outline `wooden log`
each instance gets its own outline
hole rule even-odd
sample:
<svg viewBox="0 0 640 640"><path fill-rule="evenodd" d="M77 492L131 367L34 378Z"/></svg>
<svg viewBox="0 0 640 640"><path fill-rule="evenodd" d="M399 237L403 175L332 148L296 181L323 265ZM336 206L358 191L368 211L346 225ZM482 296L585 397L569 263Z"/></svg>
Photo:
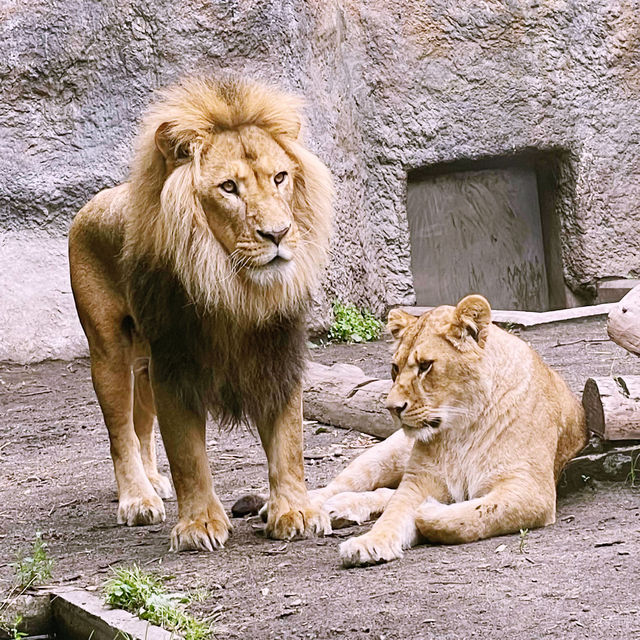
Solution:
<svg viewBox="0 0 640 640"><path fill-rule="evenodd" d="M304 390L304 417L348 429L354 429L364 433L382 438L389 437L396 429L389 413L385 408L385 401L392 384L391 380L383 380L368 376L359 368L353 365L337 364L330 367L316 363L309 363Z"/></svg>
<svg viewBox="0 0 640 640"><path fill-rule="evenodd" d="M617 303L610 312L608 317L607 330L610 337L614 342L628 351L640 355L640 285L635 287Z"/></svg>
<svg viewBox="0 0 640 640"><path fill-rule="evenodd" d="M612 378L589 378L585 385L582 401L585 411L588 428L608 440L625 440L640 439L640 376L616 376Z"/></svg>

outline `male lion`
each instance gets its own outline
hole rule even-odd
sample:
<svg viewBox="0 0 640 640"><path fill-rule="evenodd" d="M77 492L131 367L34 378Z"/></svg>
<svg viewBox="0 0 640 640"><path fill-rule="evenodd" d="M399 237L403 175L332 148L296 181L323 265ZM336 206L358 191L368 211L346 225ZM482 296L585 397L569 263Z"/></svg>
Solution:
<svg viewBox="0 0 640 640"><path fill-rule="evenodd" d="M157 471L153 435L154 413L158 419L178 500L179 519L171 534L171 548L212 550L227 541L231 524L214 490L205 447L205 420L208 412L223 425L247 422L256 425L268 459L270 490L266 531L269 536L286 540L301 534L330 532L329 518L308 500L303 473L301 383L306 354L305 311L313 285L326 257L332 217L332 188L329 170L300 143L299 100L262 86L245 82L190 79L165 92L144 118L128 183L101 192L77 214L70 232L71 280L78 313L90 346L92 379L108 430L119 496L118 523L145 525L165 520L163 501L171 492L170 482Z"/></svg>
<svg viewBox="0 0 640 640"><path fill-rule="evenodd" d="M450 544L461 543L554 523L555 519L556 485L562 467L587 443L584 410L559 375L552 371L526 343L492 324L490 305L482 296L473 295L463 298L456 307L441 306L417 318L397 309L390 313L388 326L397 343L392 366L393 385L386 404L400 430L356 459L325 488L312 492L313 503L323 504L336 527L347 522L362 522L375 515L382 514L369 532L341 543L341 560L348 566L387 561L400 557L404 549L425 541Z"/></svg>

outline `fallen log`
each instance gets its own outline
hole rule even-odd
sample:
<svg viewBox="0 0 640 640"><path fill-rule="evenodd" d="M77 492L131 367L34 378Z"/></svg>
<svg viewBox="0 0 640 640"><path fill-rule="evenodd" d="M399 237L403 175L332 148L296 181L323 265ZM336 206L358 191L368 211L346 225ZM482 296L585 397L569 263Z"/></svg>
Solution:
<svg viewBox="0 0 640 640"><path fill-rule="evenodd" d="M619 301L609 313L607 325L607 331L611 339L617 344L628 351L640 355L640 284L634 288Z"/></svg>
<svg viewBox="0 0 640 640"><path fill-rule="evenodd" d="M589 378L585 385L582 400L586 415L587 427L607 440L627 440L640 439L640 376L633 376L629 375L603 378Z"/></svg>
<svg viewBox="0 0 640 640"><path fill-rule="evenodd" d="M392 384L392 380L383 380L368 376L359 368L353 365L335 364L331 367L311 362L308 367L304 391L304 418L310 420L315 420L348 429L352 429L384 439L393 433L396 429L389 413L385 408L385 401Z"/></svg>

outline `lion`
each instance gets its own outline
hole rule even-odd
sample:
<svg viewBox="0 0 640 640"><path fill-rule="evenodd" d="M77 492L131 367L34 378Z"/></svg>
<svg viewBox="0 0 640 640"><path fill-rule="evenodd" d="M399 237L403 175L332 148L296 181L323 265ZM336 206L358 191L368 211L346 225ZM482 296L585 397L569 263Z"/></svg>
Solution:
<svg viewBox="0 0 640 640"><path fill-rule="evenodd" d="M555 522L556 484L563 466L587 443L584 409L559 375L550 369L524 341L492 324L490 304L480 295L469 295L455 306L440 306L417 318L397 309L390 312L387 326L396 342L391 373L393 384L385 404L399 430L361 455L324 488L311 492L312 500L328 511L334 527L361 522L382 514L368 533L344 541L339 548L344 566L366 565L400 558L404 550L421 542L458 544L547 525Z"/></svg>
<svg viewBox="0 0 640 640"><path fill-rule="evenodd" d="M266 535L278 539L331 532L328 516L309 501L303 471L301 381L306 360L305 312L327 257L332 220L332 181L327 167L301 143L300 99L259 84L231 79L190 78L163 92L143 119L128 182L99 192L76 216L70 229L69 252L72 287L78 314L89 343L92 380L107 427L118 492L117 522L128 525L149 525L165 520L164 499L172 495L170 480L158 472L153 433L155 415L164 442L178 503L178 521L170 533L172 550L212 550L223 546L231 530L230 521L214 490L205 445L205 421L210 414L222 427L245 423L256 427L267 456L270 490Z"/></svg>

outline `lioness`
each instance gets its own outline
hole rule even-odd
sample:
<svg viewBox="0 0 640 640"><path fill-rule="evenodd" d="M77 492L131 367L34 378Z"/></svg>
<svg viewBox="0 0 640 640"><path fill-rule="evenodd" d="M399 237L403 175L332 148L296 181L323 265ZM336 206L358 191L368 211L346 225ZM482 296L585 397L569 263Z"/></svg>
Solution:
<svg viewBox="0 0 640 640"><path fill-rule="evenodd" d="M424 540L437 543L462 543L549 524L555 522L556 484L562 467L586 444L586 429L583 408L558 374L551 370L525 342L492 324L490 304L481 296L471 294L454 306L441 306L416 318L398 309L390 312L388 326L396 342L392 368L393 385L386 404L400 430L356 459L325 488L312 492L312 499L326 508L335 525L366 520L383 513L368 533L343 542L339 549L344 566L367 564L399 558L404 550Z"/></svg>
<svg viewBox="0 0 640 640"><path fill-rule="evenodd" d="M205 447L205 419L209 412L220 424L253 423L259 432L268 460L270 488L266 532L270 537L288 539L300 534L330 532L329 518L308 500L303 473L301 383L306 355L305 310L318 274L325 262L332 218L332 186L328 169L300 142L299 100L258 84L192 78L165 92L144 117L128 183L101 192L77 214L71 229L69 245L72 286L78 313L89 343L93 384L108 428L119 496L118 523L143 526L165 520L163 501L172 492L168 479L157 472L152 423L157 415L177 495L179 519L171 534L171 548L211 550L226 543L231 523L215 493Z"/></svg>

